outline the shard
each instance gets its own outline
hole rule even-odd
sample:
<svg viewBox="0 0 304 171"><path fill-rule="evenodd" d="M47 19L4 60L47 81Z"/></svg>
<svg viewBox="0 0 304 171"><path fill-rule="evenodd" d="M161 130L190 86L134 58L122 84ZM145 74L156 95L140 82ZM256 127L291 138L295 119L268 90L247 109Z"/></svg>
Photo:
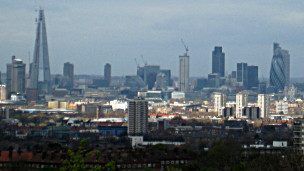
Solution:
<svg viewBox="0 0 304 171"><path fill-rule="evenodd" d="M29 75L30 80L29 84L29 88L38 90L40 94L50 94L52 89L51 80L49 57L48 49L47 36L45 20L44 12L45 11L41 8L40 7L39 14L37 21L37 26L35 44L34 48L33 61L30 66L30 70Z"/></svg>

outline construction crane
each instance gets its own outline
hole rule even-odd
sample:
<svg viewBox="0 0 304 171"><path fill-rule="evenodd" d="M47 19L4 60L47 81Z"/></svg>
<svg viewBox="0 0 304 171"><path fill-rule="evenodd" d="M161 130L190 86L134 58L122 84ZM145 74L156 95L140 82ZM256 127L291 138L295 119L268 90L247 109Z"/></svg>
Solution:
<svg viewBox="0 0 304 171"><path fill-rule="evenodd" d="M144 60L144 59L143 55L141 55L141 57L145 66L149 64Z"/></svg>
<svg viewBox="0 0 304 171"><path fill-rule="evenodd" d="M140 67L138 63L136 58L134 58L137 68L139 68Z"/></svg>
<svg viewBox="0 0 304 171"><path fill-rule="evenodd" d="M185 56L188 56L188 53L189 49L187 45L186 47L186 45L183 40L184 39L181 39L182 43L184 46L186 51Z"/></svg>

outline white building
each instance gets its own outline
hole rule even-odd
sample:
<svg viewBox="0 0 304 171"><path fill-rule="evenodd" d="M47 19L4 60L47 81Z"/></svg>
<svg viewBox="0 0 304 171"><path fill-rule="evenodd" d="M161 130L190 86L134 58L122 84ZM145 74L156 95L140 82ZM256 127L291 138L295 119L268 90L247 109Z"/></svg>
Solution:
<svg viewBox="0 0 304 171"><path fill-rule="evenodd" d="M283 114L288 114L288 101L280 100L281 101L277 102L276 107L276 113L280 113L283 112Z"/></svg>
<svg viewBox="0 0 304 171"><path fill-rule="evenodd" d="M217 111L218 115L222 115L222 111L224 110L222 110L226 105L226 95L222 93L215 93L214 96L214 109L216 113Z"/></svg>
<svg viewBox="0 0 304 171"><path fill-rule="evenodd" d="M178 85L179 91L185 92L189 91L189 57L186 52L183 56L179 56L179 80Z"/></svg>
<svg viewBox="0 0 304 171"><path fill-rule="evenodd" d="M248 106L248 95L246 91L242 91L244 92L237 93L236 96L236 118L241 118L242 116L242 109L247 106Z"/></svg>
<svg viewBox="0 0 304 171"><path fill-rule="evenodd" d="M183 92L179 92L175 91L171 93L171 95L172 97L170 98L175 99L181 99L185 98L185 93Z"/></svg>
<svg viewBox="0 0 304 171"><path fill-rule="evenodd" d="M261 118L265 118L268 117L270 109L270 98L268 94L258 94L258 106L260 109L260 113L261 111L260 116Z"/></svg>
<svg viewBox="0 0 304 171"><path fill-rule="evenodd" d="M127 101L121 100L113 100L108 103L112 106L112 110L115 111L121 109L119 110L124 110L124 111L128 108L128 104Z"/></svg>

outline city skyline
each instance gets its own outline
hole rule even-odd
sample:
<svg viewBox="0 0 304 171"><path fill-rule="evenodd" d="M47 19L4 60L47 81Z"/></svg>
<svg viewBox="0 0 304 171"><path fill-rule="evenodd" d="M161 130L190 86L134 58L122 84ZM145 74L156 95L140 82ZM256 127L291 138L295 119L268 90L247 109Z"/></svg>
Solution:
<svg viewBox="0 0 304 171"><path fill-rule="evenodd" d="M111 63L113 70L113 75L136 75L136 65L132 59L136 58L140 60L140 54L144 55L146 61L150 64L160 65L164 68L172 69L172 76L178 76L178 57L184 50L179 38L184 38L190 49L189 53L191 57L190 68L191 77L206 77L211 69L212 51L215 46L221 46L225 49L226 59L226 75L233 71L237 62L244 62L259 66L260 77L268 78L272 56L272 42L279 42L284 48L289 50L291 58L291 77L300 77L303 73L298 63L304 62L301 58L301 47L304 43L299 38L303 30L300 22L304 15L300 8L291 3L279 2L275 4L263 2L259 8L257 3L235 3L223 2L187 3L186 7L182 1L174 3L175 10L169 10L168 6L173 4L168 2L161 5L157 2L142 4L135 2L128 4L122 2L118 5L107 2L99 2L95 1L83 7L81 2L70 3L64 2L59 4L54 2L39 2L44 7L46 12L51 66L51 69L56 75L65 61L69 61L75 64L75 74L100 74L95 68L103 69L99 64ZM0 1L3 5L0 14L4 18L0 18L4 24L3 31L0 35L0 45L2 54L0 70L5 72L5 64L9 62L10 56L15 55L22 59L27 65L29 50L32 57L35 27L34 22L37 15L34 11L37 5L33 2L26 2L18 3L14 1L10 2ZM243 18L233 9L247 10L247 16ZM210 6L209 14L198 9L205 5ZM142 16L129 11L137 7ZM96 10L96 14L87 12L97 8L94 6L99 6L103 9ZM139 23L138 28L131 26L134 20ZM227 7L222 11L211 10L220 7ZM259 15L254 14L258 9L262 11ZM258 19L263 13L266 17ZM211 22L213 17L218 23ZM102 10L107 7L113 10ZM221 23L224 29L218 28ZM113 12L113 20L109 18ZM165 16L159 19L157 16ZM243 26L247 24L252 27ZM193 9L192 12L186 9ZM250 34L255 35L250 38ZM239 28L234 29L237 25ZM216 28L213 32L212 28Z"/></svg>

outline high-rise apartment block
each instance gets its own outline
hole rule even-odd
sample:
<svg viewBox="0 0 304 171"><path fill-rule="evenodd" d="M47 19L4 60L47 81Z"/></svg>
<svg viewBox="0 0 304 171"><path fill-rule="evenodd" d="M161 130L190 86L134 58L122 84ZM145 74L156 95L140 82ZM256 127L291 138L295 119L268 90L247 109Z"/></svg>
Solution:
<svg viewBox="0 0 304 171"><path fill-rule="evenodd" d="M278 43L274 43L273 52L273 56L271 65L270 76L270 85L275 87L276 89L276 91L283 91L285 86L289 86L290 80L290 56L288 51L281 48Z"/></svg>
<svg viewBox="0 0 304 171"><path fill-rule="evenodd" d="M236 96L236 118L241 118L242 116L242 112L243 108L248 106L248 95L246 91L242 91L244 92L237 93Z"/></svg>
<svg viewBox="0 0 304 171"><path fill-rule="evenodd" d="M25 66L26 66L21 59L16 59L14 55L12 58L12 63L7 64L7 73L6 84L7 96L9 97L11 93L21 93L21 94L25 93Z"/></svg>
<svg viewBox="0 0 304 171"><path fill-rule="evenodd" d="M295 151L302 155L304 154L304 119L302 118L298 118L294 120L293 127L293 146Z"/></svg>
<svg viewBox="0 0 304 171"><path fill-rule="evenodd" d="M129 100L128 103L128 134L131 135L143 135L147 133L148 133L148 101L138 98L139 99Z"/></svg>
<svg viewBox="0 0 304 171"><path fill-rule="evenodd" d="M104 70L104 79L107 83L107 86L110 86L111 82L111 64L107 63L106 65L105 63Z"/></svg>
<svg viewBox="0 0 304 171"><path fill-rule="evenodd" d="M214 49L213 53L212 51L212 73L217 73L221 76L219 77L224 77L225 75L225 53L222 52L222 48L221 46L217 46Z"/></svg>
<svg viewBox="0 0 304 171"><path fill-rule="evenodd" d="M268 94L258 94L258 106L260 109L260 116L261 118L265 118L268 117L270 109L270 98Z"/></svg>
<svg viewBox="0 0 304 171"><path fill-rule="evenodd" d="M190 90L189 85L189 57L186 52L183 56L179 56L179 80L178 85L179 91L186 92Z"/></svg>
<svg viewBox="0 0 304 171"><path fill-rule="evenodd" d="M216 113L217 111L218 115L223 115L223 108L225 108L226 104L226 95L223 93L215 93L214 96L214 109Z"/></svg>
<svg viewBox="0 0 304 171"><path fill-rule="evenodd" d="M49 59L48 47L47 38L46 26L45 21L44 10L41 8L39 11L39 15L38 17L36 35L34 51L33 61L30 65L30 69L29 76L30 79L29 86L30 89L38 89L39 93L46 94L50 94L52 91L51 77Z"/></svg>
<svg viewBox="0 0 304 171"><path fill-rule="evenodd" d="M66 62L65 64L64 62L64 67L63 72L64 80L65 84L64 84L65 86L64 87L69 89L72 88L73 88L74 84L74 65L72 63Z"/></svg>

